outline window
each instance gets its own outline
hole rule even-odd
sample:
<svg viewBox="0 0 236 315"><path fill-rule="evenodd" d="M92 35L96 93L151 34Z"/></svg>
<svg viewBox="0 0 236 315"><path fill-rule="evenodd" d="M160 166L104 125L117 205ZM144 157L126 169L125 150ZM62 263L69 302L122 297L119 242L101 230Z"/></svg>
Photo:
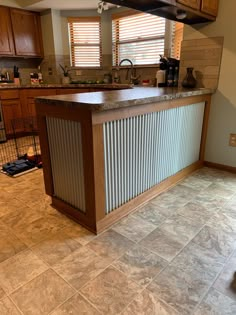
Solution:
<svg viewBox="0 0 236 315"><path fill-rule="evenodd" d="M159 63L160 55L166 55L174 56L178 52L174 53L175 45L171 44L175 35L175 22L169 21L161 17L145 13L134 13L129 11L117 15L113 15L112 22L113 29L112 30L113 37L112 41L113 47L113 66L117 66L122 59L126 58L131 59L134 65L154 65Z"/></svg>
<svg viewBox="0 0 236 315"><path fill-rule="evenodd" d="M87 67L85 68L101 67L102 54L101 49L101 24L100 17L79 17L77 18L68 18L68 22L70 43L71 66L78 67Z"/></svg>

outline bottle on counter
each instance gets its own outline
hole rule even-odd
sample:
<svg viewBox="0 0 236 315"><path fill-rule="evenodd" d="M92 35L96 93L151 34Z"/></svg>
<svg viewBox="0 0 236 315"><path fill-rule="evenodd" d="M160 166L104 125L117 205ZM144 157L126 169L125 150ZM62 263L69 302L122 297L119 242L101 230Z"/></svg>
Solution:
<svg viewBox="0 0 236 315"><path fill-rule="evenodd" d="M38 66L38 78L39 84L42 84L43 82L43 77L41 71L40 66Z"/></svg>

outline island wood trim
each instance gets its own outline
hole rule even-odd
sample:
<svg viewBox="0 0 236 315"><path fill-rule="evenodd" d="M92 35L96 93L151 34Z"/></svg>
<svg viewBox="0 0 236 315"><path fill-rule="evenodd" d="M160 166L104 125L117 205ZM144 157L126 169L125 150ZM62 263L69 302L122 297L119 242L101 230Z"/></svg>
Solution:
<svg viewBox="0 0 236 315"><path fill-rule="evenodd" d="M133 212L146 203L166 190L167 190L173 186L179 181L180 181L190 174L203 166L203 161L198 161L184 169L151 188L145 192L136 197L115 210L109 214L103 219L97 222L97 234L103 231L129 213Z"/></svg>
<svg viewBox="0 0 236 315"><path fill-rule="evenodd" d="M47 113L46 116L51 117L67 120L76 121L82 123L85 119L87 122L87 117L91 115L90 111L86 110L86 109L74 106L65 106L59 103L55 105L50 104L46 103L40 103L37 107L36 105L36 110L37 116L45 116L45 113Z"/></svg>
<svg viewBox="0 0 236 315"><path fill-rule="evenodd" d="M40 135L40 139L41 155L43 163L43 174L44 178L45 190L46 194L53 196L54 192L54 189L52 175L52 170L50 156L49 144L48 139L47 132L46 117L39 115L37 115L37 119L38 127Z"/></svg>
<svg viewBox="0 0 236 315"><path fill-rule="evenodd" d="M236 173L236 167L226 165L212 162L208 161L204 161L204 165L211 168L215 168L220 170L227 171L232 173Z"/></svg>
<svg viewBox="0 0 236 315"><path fill-rule="evenodd" d="M154 112L157 112L174 108L191 105L192 104L208 101L211 96L208 94L204 95L200 95L183 98L176 99L159 102L148 104L144 104L135 106L125 107L117 109L106 110L102 111L92 112L92 121L93 125L100 124L110 121L116 120L123 119L135 116L142 115Z"/></svg>
<svg viewBox="0 0 236 315"><path fill-rule="evenodd" d="M209 95L207 95L205 105L204 115L203 122L202 133L201 142L199 158L202 161L204 161L205 154L205 150L206 144L207 134L209 119L211 103L211 96Z"/></svg>
<svg viewBox="0 0 236 315"><path fill-rule="evenodd" d="M93 132L92 127L91 116L89 111L87 111L87 117L84 117L83 121L81 121L81 132L82 144L83 164L84 178L85 194L85 198L86 216L88 220L91 224L91 226L96 226L96 218L95 214L96 210L95 205L95 176L93 148Z"/></svg>
<svg viewBox="0 0 236 315"><path fill-rule="evenodd" d="M92 127L93 129L93 155L94 171L95 201L96 217L96 221L103 219L105 216L105 175L104 152L104 145L103 130L103 126L102 124L100 125L96 125Z"/></svg>
<svg viewBox="0 0 236 315"><path fill-rule="evenodd" d="M84 213L58 198L54 196L51 196L52 200L52 206L57 210L69 217L73 219L73 220L77 222L81 225L85 227L92 232L95 233L97 232L95 219L94 221L93 219L93 215L92 217L87 215L88 214Z"/></svg>

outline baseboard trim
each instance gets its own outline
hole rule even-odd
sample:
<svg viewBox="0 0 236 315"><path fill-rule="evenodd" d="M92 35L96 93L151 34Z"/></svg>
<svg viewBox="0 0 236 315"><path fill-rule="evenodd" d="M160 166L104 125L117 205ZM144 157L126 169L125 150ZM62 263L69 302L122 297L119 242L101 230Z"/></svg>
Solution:
<svg viewBox="0 0 236 315"><path fill-rule="evenodd" d="M207 161L204 161L204 166L211 167L209 168L214 168L230 172L235 173L236 173L236 167L234 167L226 165L215 163Z"/></svg>

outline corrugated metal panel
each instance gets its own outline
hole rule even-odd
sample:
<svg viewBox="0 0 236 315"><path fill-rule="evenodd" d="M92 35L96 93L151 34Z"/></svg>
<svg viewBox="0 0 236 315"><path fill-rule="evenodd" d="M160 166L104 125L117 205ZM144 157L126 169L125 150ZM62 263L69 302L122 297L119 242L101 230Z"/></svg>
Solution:
<svg viewBox="0 0 236 315"><path fill-rule="evenodd" d="M203 120L205 103L190 105L120 120L104 123L103 128L104 142L106 189L106 215L123 204L186 167L199 160L199 155Z"/></svg>
<svg viewBox="0 0 236 315"><path fill-rule="evenodd" d="M79 209L84 212L86 211L85 202L84 179L83 167L82 146L81 127L80 123L56 118L46 117L47 124L48 136L53 179L55 196L66 202L74 207Z"/></svg>

